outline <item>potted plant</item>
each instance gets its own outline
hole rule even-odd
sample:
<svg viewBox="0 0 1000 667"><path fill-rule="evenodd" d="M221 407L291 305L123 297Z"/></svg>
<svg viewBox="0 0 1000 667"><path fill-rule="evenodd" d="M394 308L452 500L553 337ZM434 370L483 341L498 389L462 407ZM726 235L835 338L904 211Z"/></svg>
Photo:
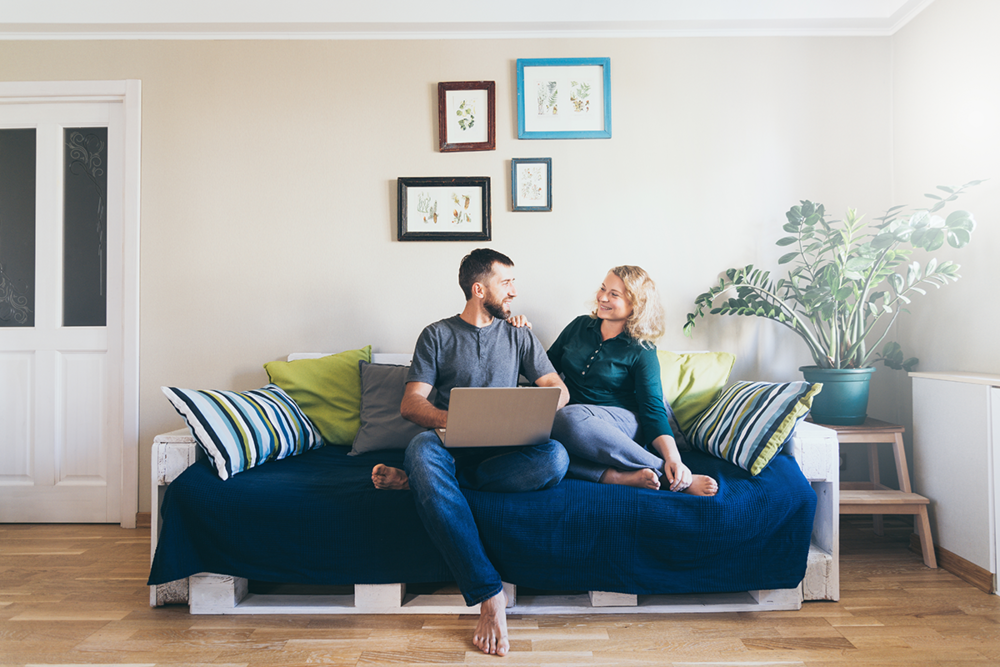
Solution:
<svg viewBox="0 0 1000 667"><path fill-rule="evenodd" d="M770 272L750 266L728 269L718 284L696 298L694 312L688 314L684 332L690 336L697 318L710 314L755 316L771 319L791 329L805 341L816 365L801 367L807 381L824 383L824 390L814 399L812 413L815 421L830 424L861 424L866 418L868 383L875 364L880 361L890 368L911 370L919 360L905 357L897 342L884 342L889 330L913 294L925 294L924 285L939 287L958 279L959 264L929 258L923 265L910 257L916 248L932 252L947 244L959 249L969 243L975 224L972 214L958 209L943 218L936 214L979 180L958 187L938 186L938 193L925 195L935 201L930 207L904 213L904 206L895 206L870 224L850 208L842 221L828 221L823 204L802 201L786 213L785 235L776 244L792 250L778 260L779 265L791 264L786 277L772 280ZM847 386L847 397L837 396ZM730 297L715 303L723 294Z"/></svg>

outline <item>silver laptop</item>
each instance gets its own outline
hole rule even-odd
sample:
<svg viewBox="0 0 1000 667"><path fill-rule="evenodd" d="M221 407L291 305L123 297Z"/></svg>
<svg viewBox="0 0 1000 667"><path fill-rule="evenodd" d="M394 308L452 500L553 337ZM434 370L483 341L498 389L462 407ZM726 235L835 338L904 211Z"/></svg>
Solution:
<svg viewBox="0 0 1000 667"><path fill-rule="evenodd" d="M451 390L449 404L447 429L435 429L447 448L519 446L541 444L550 440L552 426L560 395L560 389L556 387L529 387L501 388L492 387L488 388L456 388Z"/></svg>

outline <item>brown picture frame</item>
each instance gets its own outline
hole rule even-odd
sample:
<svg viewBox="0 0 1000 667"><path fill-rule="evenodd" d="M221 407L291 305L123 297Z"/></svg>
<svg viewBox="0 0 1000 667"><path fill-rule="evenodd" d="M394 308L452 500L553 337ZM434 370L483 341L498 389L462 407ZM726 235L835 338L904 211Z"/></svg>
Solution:
<svg viewBox="0 0 1000 667"><path fill-rule="evenodd" d="M496 150L496 123L495 119L496 95L494 81L468 81L466 82L439 82L438 87L438 104L439 148L440 152Z"/></svg>

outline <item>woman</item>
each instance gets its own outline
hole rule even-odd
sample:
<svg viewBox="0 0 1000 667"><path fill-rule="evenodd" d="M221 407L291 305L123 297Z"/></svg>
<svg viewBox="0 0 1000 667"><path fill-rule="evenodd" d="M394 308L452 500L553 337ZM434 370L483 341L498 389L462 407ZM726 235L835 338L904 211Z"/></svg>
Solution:
<svg viewBox="0 0 1000 667"><path fill-rule="evenodd" d="M663 313L654 282L644 270L636 266L619 266L610 270L596 295L596 307L592 314L578 317L565 328L547 352L558 373L563 374L571 395L570 404L558 411L551 436L563 444L572 457L569 472L573 476L603 483L627 485L659 490L662 476L672 491L683 491L697 495L714 495L718 489L717 481L704 475L693 475L682 462L668 420L662 394L659 364L654 343L664 332Z"/></svg>

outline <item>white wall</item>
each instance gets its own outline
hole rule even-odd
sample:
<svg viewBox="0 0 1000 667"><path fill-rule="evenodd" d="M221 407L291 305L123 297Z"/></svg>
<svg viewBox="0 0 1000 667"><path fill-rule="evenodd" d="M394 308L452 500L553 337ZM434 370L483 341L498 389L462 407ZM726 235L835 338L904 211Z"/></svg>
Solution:
<svg viewBox="0 0 1000 667"><path fill-rule="evenodd" d="M740 358L733 377L788 380L809 360L805 347L768 322L712 318L699 323L692 341L680 331L694 298L727 267L755 263L775 267L785 210L800 199L822 200L833 213L851 206L874 211L890 205L892 190L891 42L889 38L667 38L655 39L372 42L0 42L0 80L141 79L143 88L140 507L148 510L148 447L155 434L183 426L158 389L162 385L247 389L267 382L261 365L292 351L345 349L370 344L380 351L409 350L423 325L459 311L463 300L456 279L458 260L477 244L395 242L395 179L400 176L491 176L493 200L493 246L518 264L518 310L528 314L544 344L552 341L565 323L582 311L608 268L621 262L643 265L664 291L670 326L661 348L731 350ZM515 60L519 57L571 57L610 56L612 65L613 140L517 141ZM436 150L436 86L439 81L494 80L497 84L497 151L441 154ZM553 157L553 213L514 213L509 210L509 159L534 156Z"/></svg>
<svg viewBox="0 0 1000 667"><path fill-rule="evenodd" d="M947 246L932 255L961 264L961 281L938 290L932 289L911 306L911 315L900 318L899 339L908 355L920 357L919 371L971 371L996 374L1000 371L996 332L1000 329L1000 312L994 304L994 264L1000 244L1000 88L1000 45L994 33L1000 22L1000 4L992 0L936 0L892 38L893 66L893 199L896 204L929 202L922 196L938 185L957 185L976 179L989 179L953 205L972 212L979 222L971 244L958 251ZM885 387L894 405L886 417L910 427L912 403L911 380L897 373ZM988 512L986 507L968 509L972 512Z"/></svg>
<svg viewBox="0 0 1000 667"><path fill-rule="evenodd" d="M1000 242L1000 140L1000 45L994 30L1000 23L1000 4L992 0L937 0L893 38L894 199L897 203L927 201L922 195L938 184L957 185L975 179L989 179L955 204L974 213L979 224L970 245L958 251L946 246L938 255L962 264L960 283L932 292L913 308L909 324L900 331L905 344L921 359L920 370L1000 372L1000 356L996 344L996 333L1000 328L1000 310L993 306L990 285L995 276L992 268Z"/></svg>

